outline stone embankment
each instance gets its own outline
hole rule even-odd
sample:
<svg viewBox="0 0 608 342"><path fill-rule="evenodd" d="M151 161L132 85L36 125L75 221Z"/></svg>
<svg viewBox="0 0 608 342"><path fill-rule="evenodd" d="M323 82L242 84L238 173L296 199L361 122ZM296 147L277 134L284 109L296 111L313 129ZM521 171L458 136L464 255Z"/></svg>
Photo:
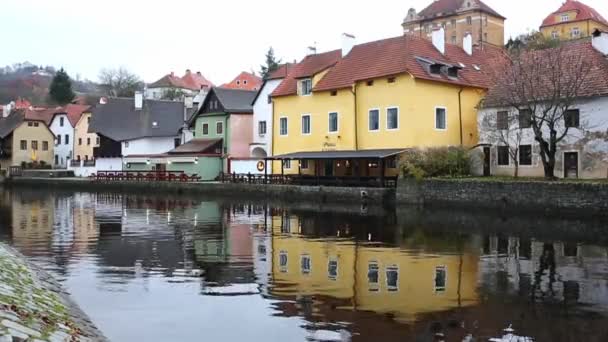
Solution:
<svg viewBox="0 0 608 342"><path fill-rule="evenodd" d="M47 273L29 262L19 253L12 248L0 243L0 342L30 341L34 342L85 341L108 341L69 297L68 293Z"/></svg>

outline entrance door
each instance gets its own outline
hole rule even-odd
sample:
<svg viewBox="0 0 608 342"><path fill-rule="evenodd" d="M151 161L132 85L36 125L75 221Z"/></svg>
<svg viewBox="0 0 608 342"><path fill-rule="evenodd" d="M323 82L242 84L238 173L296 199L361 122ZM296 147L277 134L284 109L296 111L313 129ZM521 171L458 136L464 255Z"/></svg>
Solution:
<svg viewBox="0 0 608 342"><path fill-rule="evenodd" d="M565 152L564 155L564 178L577 178L579 177L578 172L578 152Z"/></svg>
<svg viewBox="0 0 608 342"><path fill-rule="evenodd" d="M484 160L483 173L484 177L489 177L491 174L491 152L490 147L485 147L483 148L484 156Z"/></svg>
<svg viewBox="0 0 608 342"><path fill-rule="evenodd" d="M333 160L325 160L324 165L324 175L327 176L333 176L334 170L334 164Z"/></svg>
<svg viewBox="0 0 608 342"><path fill-rule="evenodd" d="M158 171L162 171L162 172L166 171L166 164L156 164L155 170Z"/></svg>

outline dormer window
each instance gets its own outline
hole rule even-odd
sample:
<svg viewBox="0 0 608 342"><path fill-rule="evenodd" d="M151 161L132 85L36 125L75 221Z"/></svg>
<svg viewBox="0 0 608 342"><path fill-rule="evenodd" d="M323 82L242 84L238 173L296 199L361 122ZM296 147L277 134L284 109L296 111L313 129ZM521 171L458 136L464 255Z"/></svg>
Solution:
<svg viewBox="0 0 608 342"><path fill-rule="evenodd" d="M561 15L561 20L562 22L566 22L569 21L569 14L566 13Z"/></svg>
<svg viewBox="0 0 608 342"><path fill-rule="evenodd" d="M157 121L153 121L152 123L152 127L154 128L158 127L158 122Z"/></svg>
<svg viewBox="0 0 608 342"><path fill-rule="evenodd" d="M442 65L438 64L431 64L429 67L430 73L433 75L440 75L441 73L441 71Z"/></svg>
<svg viewBox="0 0 608 342"><path fill-rule="evenodd" d="M302 96L306 96L311 95L312 91L312 80L310 79L305 79L300 81L300 93Z"/></svg>
<svg viewBox="0 0 608 342"><path fill-rule="evenodd" d="M458 72L459 68L457 67L450 67L447 69L447 73L448 77L455 78L459 77L458 76Z"/></svg>
<svg viewBox="0 0 608 342"><path fill-rule="evenodd" d="M474 64L473 67L476 71L480 71L481 70L479 66Z"/></svg>

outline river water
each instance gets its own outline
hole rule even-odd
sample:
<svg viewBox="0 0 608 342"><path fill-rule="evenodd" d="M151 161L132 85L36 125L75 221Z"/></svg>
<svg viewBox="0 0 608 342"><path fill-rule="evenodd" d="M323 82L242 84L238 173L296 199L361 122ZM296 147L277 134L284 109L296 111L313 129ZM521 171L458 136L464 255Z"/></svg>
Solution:
<svg viewBox="0 0 608 342"><path fill-rule="evenodd" d="M438 209L430 211L402 208L392 211L351 208L308 207L247 202L232 202L193 198L141 195L52 192L20 189L0 191L0 237L57 277L72 294L75 300L111 341L485 341L511 334L533 341L608 341L608 238L603 221L532 216L522 217Z"/></svg>

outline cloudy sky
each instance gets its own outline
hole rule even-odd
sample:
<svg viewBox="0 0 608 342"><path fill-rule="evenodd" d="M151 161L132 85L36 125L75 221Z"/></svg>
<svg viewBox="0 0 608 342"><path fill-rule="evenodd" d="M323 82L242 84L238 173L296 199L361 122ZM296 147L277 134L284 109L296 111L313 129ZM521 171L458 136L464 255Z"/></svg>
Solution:
<svg viewBox="0 0 608 342"><path fill-rule="evenodd" d="M303 58L307 46L315 44L319 51L340 48L340 33L347 32L356 35L358 43L400 35L402 30L400 25L410 6L420 10L433 0L386 0L364 1L340 0L309 0L305 2L278 0L225 0L217 1L185 0L157 0L153 1L133 0L3 0L0 15L0 34L2 45L0 49L0 66L25 61L43 65L63 66L71 74L95 80L101 68L123 66L138 74L149 83L171 71L182 74L185 69L199 70L216 84L227 82L241 71L258 70L268 47L273 46L277 54L285 61ZM564 0L484 0L487 4L506 17L506 38L539 27L544 17L558 8ZM608 0L583 0L590 5L608 18Z"/></svg>

